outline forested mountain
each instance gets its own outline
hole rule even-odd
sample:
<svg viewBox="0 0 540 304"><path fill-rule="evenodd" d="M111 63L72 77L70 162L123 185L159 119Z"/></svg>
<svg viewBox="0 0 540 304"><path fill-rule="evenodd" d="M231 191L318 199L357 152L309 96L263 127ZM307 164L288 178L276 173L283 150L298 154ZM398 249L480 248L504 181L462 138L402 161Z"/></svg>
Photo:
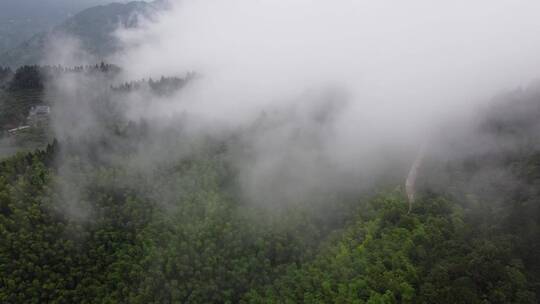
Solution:
<svg viewBox="0 0 540 304"><path fill-rule="evenodd" d="M150 3L142 1L135 1L126 3L113 3L91 7L75 14L64 20L58 20L54 26L43 27L40 32L19 43L10 49L0 53L0 65L8 66L15 68L24 65L30 65L42 63L47 48L52 46L50 44L54 38L72 37L79 40L83 49L100 60L118 48L117 42L112 34L119 26L130 27L136 26L140 16L150 16L160 5L160 1ZM58 64L58 62L53 62L53 64Z"/></svg>
<svg viewBox="0 0 540 304"><path fill-rule="evenodd" d="M30 150L45 146L51 138L51 126L46 125L32 126L31 115L32 109L45 106L52 109L52 114L46 113L46 122L54 113L54 100L47 98L48 84L62 77L102 77L107 81L103 85L103 91L112 96L121 96L131 94L136 94L147 91L157 96L169 96L184 87L191 79L195 78L195 74L189 73L184 77L167 77L161 76L157 81L150 78L122 83L115 83L112 79L122 71L117 65L102 63L89 66L63 67L59 66L22 66L14 71L9 68L0 68L0 159L17 151ZM10 132L21 127L25 129L18 131Z"/></svg>
<svg viewBox="0 0 540 304"><path fill-rule="evenodd" d="M30 108L45 103L45 87L47 81L68 73L101 73L118 72L119 68L112 65L102 63L101 65L89 66L82 66L70 68L66 68L59 66L22 66L13 71L9 68L0 68L0 130L5 131L8 129L25 124L25 120L29 112Z"/></svg>
<svg viewBox="0 0 540 304"><path fill-rule="evenodd" d="M231 136L195 135L182 124L154 127L144 120L131 120L109 101L143 90L148 96L170 94L171 86L181 89L194 80L192 75L114 84L108 77L99 77L102 88L85 111L87 116L99 114L99 124L75 137L51 140L45 148L4 159L0 164L0 301L4 303L447 303L537 303L540 296L540 208L540 171L537 130L540 113L540 94L534 88L502 96L496 106L488 108L474 129L449 139L441 135L433 145L448 147L445 160L433 149L421 170L419 193L410 213L403 188L391 180L374 190L359 194L328 193L286 204L276 209L249 203L241 194L238 171L231 159L241 145L245 130L235 130ZM102 65L76 68L24 67L17 70L8 89L23 91L41 87L40 75L90 75L114 72L114 66ZM154 160L151 152L140 154L141 149L156 152L151 146L158 146L168 156ZM477 141L491 143L488 149L478 149Z"/></svg>
<svg viewBox="0 0 540 304"><path fill-rule="evenodd" d="M30 38L34 35L51 30L54 26L58 25L64 21L82 10L93 6L105 4L112 2L107 0L80 0L76 1L66 0L2 0L0 3L0 54L5 52L17 46Z"/></svg>
<svg viewBox="0 0 540 304"><path fill-rule="evenodd" d="M491 102L471 101L492 89L517 85L538 70L535 12L508 3L462 9L461 4L440 5L357 2L263 1L140 1L113 3L103 0L0 0L0 127L0 303L298 303L411 304L415 303L534 304L540 300L540 83L497 95ZM155 20L128 34L130 42L122 49L112 33L120 27L138 27L145 18ZM105 62L109 54L121 58L116 64ZM53 61L66 55L74 65ZM2 46L22 41L2 54ZM481 23L495 16L501 23ZM27 38L37 26L44 31ZM45 60L52 47L56 58ZM28 24L17 23L28 16Z"/></svg>

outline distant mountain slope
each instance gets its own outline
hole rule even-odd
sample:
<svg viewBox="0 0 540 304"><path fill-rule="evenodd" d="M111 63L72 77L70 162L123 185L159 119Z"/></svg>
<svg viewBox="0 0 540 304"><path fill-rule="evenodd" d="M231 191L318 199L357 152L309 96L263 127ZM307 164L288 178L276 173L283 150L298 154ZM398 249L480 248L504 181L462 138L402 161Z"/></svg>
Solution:
<svg viewBox="0 0 540 304"><path fill-rule="evenodd" d="M79 39L83 49L98 58L102 58L114 51L118 46L112 33L120 26L133 27L137 25L141 16L150 17L159 7L158 3L150 3L142 1L134 1L127 3L114 3L107 5L93 7L85 10L70 18L52 30L46 33L37 34L17 47L0 55L0 65L15 67L28 64L35 64L40 63L44 59L45 51L49 46L54 37L70 36Z"/></svg>
<svg viewBox="0 0 540 304"><path fill-rule="evenodd" d="M78 12L93 6L107 4L113 2L119 2L112 0L79 0L75 1L71 0L0 0L0 54L12 49L27 40L37 33L51 31L53 27L58 25Z"/></svg>

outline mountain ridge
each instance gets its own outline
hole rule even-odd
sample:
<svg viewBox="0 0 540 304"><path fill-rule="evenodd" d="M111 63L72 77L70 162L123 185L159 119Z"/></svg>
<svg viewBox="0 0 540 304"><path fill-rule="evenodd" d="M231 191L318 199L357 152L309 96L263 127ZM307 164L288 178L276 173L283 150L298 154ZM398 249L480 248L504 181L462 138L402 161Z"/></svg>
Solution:
<svg viewBox="0 0 540 304"><path fill-rule="evenodd" d="M85 9L91 7L98 5L107 4L116 0L80 0L76 1L70 0L2 0L0 3L0 54L1 54L14 48L41 32L48 32L68 18Z"/></svg>
<svg viewBox="0 0 540 304"><path fill-rule="evenodd" d="M46 57L47 50L55 46L53 40L64 37L72 37L79 41L83 49L99 61L119 48L119 46L114 36L112 35L119 26L134 27L138 25L141 16L144 18L151 18L151 15L158 10L162 2L160 1L151 2L139 1L132 1L127 3L120 3L116 2L105 5L99 5L84 10L66 20L59 25L55 27L50 31L39 33L16 47L0 55L0 65L14 68L24 65L30 65L43 63ZM53 58L48 64L58 64Z"/></svg>

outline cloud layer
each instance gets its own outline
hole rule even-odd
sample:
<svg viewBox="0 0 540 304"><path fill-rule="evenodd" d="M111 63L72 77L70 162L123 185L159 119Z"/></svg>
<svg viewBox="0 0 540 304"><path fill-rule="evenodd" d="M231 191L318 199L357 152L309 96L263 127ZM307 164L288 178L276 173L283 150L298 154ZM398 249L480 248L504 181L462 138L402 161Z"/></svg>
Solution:
<svg viewBox="0 0 540 304"><path fill-rule="evenodd" d="M123 67L125 80L174 75L195 71L202 77L172 97L152 99L152 107L144 107L141 98L125 103L130 120L147 119L172 124L190 115L193 128L212 129L244 129L240 151L231 157L240 170L240 178L247 192L255 197L261 188L278 189L294 198L305 189L320 189L321 185L332 187L349 179L351 187L392 165L392 161L402 156L412 161L418 148L450 121L473 115L479 105L496 93L524 85L538 78L540 46L540 3L534 0L512 1L498 0L458 1L364 1L340 0L336 1L304 0L273 1L269 0L191 1L171 1L171 7L138 29L121 29L116 33L124 49L110 58Z"/></svg>

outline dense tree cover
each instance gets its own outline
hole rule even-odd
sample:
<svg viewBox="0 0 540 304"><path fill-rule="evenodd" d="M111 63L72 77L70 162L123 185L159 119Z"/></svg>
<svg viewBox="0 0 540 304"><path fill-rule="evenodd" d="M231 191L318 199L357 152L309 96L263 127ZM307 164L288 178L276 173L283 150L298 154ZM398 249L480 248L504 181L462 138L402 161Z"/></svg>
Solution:
<svg viewBox="0 0 540 304"><path fill-rule="evenodd" d="M383 193L373 199L356 201L351 204L333 201L334 213L315 204L296 205L280 212L273 212L242 203L236 194L233 170L227 166L224 148L210 144L197 155L177 161L175 165L161 168L151 174L143 174L121 166L104 166L73 155L64 155L64 166L57 167L59 144L52 144L47 150L30 154L21 154L1 163L0 194L0 302L5 303L57 302L62 303L236 303L536 303L534 280L527 272L529 260L520 254L516 237L533 238L532 232L515 235L512 230L478 229L474 211L439 195L425 195L408 215L404 195L399 191ZM61 174L60 170L71 170L73 174ZM534 217L520 214L521 220Z"/></svg>
<svg viewBox="0 0 540 304"><path fill-rule="evenodd" d="M26 124L26 120L30 110L34 106L43 104L43 90L32 90L15 91L0 91L0 128L3 130L14 128Z"/></svg>
<svg viewBox="0 0 540 304"><path fill-rule="evenodd" d="M459 148L464 151L460 157L452 156L448 162L429 163L423 174L424 183L423 188L428 193L438 193L450 197L465 210L466 223L471 223L471 233L481 239L491 239L497 236L505 236L505 254L525 265L524 273L537 295L540 294L540 224L540 154L538 136L540 116L540 96L537 86L525 90L517 90L501 96L497 98L478 123L478 131L465 137Z"/></svg>
<svg viewBox="0 0 540 304"><path fill-rule="evenodd" d="M96 115L103 119L103 128L91 136L68 137L32 153L20 153L0 163L0 303L536 303L540 293L540 209L540 154L535 136L540 109L537 95L529 92L511 96L518 101L509 109L496 107L479 126L480 130L470 142L465 138L458 157L424 166L419 198L409 214L405 197L399 188L376 195L353 197L332 193L282 205L276 210L248 202L240 193L238 175L230 161L230 138L182 138L181 123L161 142L152 137L154 131L144 122L123 121L113 106L100 98ZM167 159L156 162L149 161L151 152L140 153L140 142L161 144L160 149L182 149L190 152L167 154ZM98 66L48 70L72 73L115 70L103 64ZM475 140L492 143L488 149L476 150ZM163 79L164 85L184 83L182 79ZM139 84L117 90L129 92Z"/></svg>
<svg viewBox="0 0 540 304"><path fill-rule="evenodd" d="M183 77L166 77L162 76L159 80L153 80L152 78L135 81L128 82L121 84L118 86L111 86L111 89L116 92L123 92L123 93L136 91L144 88L148 88L154 93L158 95L170 95L181 89L191 80L196 77L196 73L188 73Z"/></svg>
<svg viewBox="0 0 540 304"><path fill-rule="evenodd" d="M237 302L249 290L259 285L268 284L291 263L300 263L312 256L319 239L331 229L331 213L317 225L316 214L305 210L293 210L284 216L271 215L255 216L256 210L248 211L232 197L229 170L219 154L204 155L179 162L173 170L165 169L150 180L124 168L110 168L96 167L75 157L70 160L70 166L77 168L76 177L66 178L57 174L50 160L56 148L51 148L36 154L19 155L3 163L0 190L2 194L1 237L4 241L0 250L0 301L8 303L45 302L96 302L165 303L186 301L201 303L230 301ZM76 188L81 183L86 184L84 188ZM82 191L73 194L74 189Z"/></svg>
<svg viewBox="0 0 540 304"><path fill-rule="evenodd" d="M92 65L67 67L61 66L21 66L14 72L9 68L4 68L0 67L0 129L10 129L25 124L27 116L31 107L48 103L54 103L54 100L45 100L45 90L47 84L54 83L55 79L66 76L81 75L91 76L104 75L111 91L118 93L128 93L141 88L146 87L150 89L150 93L158 95L170 95L182 88L191 80L197 76L193 73L188 73L183 77L162 77L158 80L151 79L124 83L117 86L113 85L114 79L121 71L119 67L113 64L101 62L100 64Z"/></svg>
<svg viewBox="0 0 540 304"><path fill-rule="evenodd" d="M57 77L63 74L70 73L94 73L98 72L105 73L118 73L121 69L114 65L101 62L100 64L92 65L68 67L60 66L43 66L33 65L29 66L27 65L17 68L9 82L9 90L15 91L18 90L43 90L45 83L49 78ZM7 68L5 70L6 75L11 75L11 69ZM4 70L0 69L0 73Z"/></svg>
<svg viewBox="0 0 540 304"><path fill-rule="evenodd" d="M28 113L32 106L43 104L44 100L44 87L47 75L57 73L61 70L64 71L64 69L60 67L23 66L16 70L13 74L9 74L9 78L5 78L7 82L4 89L0 89L0 129L10 129L25 124ZM7 71L11 71L9 68Z"/></svg>
<svg viewBox="0 0 540 304"><path fill-rule="evenodd" d="M13 91L22 90L44 90L45 82L51 78L58 77L67 73L112 73L114 74L119 72L120 68L114 65L101 62L100 64L83 66L66 67L62 66L41 66L35 65L18 67L9 83L9 90Z"/></svg>
<svg viewBox="0 0 540 304"><path fill-rule="evenodd" d="M291 267L287 274L272 284L249 294L250 302L261 303L535 303L535 295L525 276L522 261L512 258L510 245L503 235L492 238L476 238L463 218L463 211L441 197L430 197L418 202L412 215L407 213L407 205L400 193L381 196L373 200L361 211L353 224L341 235L339 240L322 247L321 252L313 261L303 265Z"/></svg>
<svg viewBox="0 0 540 304"><path fill-rule="evenodd" d="M37 66L23 66L18 68L14 74L13 78L10 82L9 89L13 91L18 90L32 89L33 90L42 90L44 86L44 76L41 67Z"/></svg>
<svg viewBox="0 0 540 304"><path fill-rule="evenodd" d="M24 131L18 132L16 136L9 136L8 130L27 125L29 124L28 119L29 112L32 107L46 104L44 101L44 80L43 67L33 66L26 66L18 69L13 73L9 68L4 69L0 68L0 157L12 154L17 151L30 151L37 148L42 148L50 141L50 134L49 129L45 127L26 129ZM2 72L4 72L4 78L2 78Z"/></svg>
<svg viewBox="0 0 540 304"><path fill-rule="evenodd" d="M8 67L1 67L0 65L0 88L2 88L8 80L10 80L11 77L13 73L11 69Z"/></svg>

